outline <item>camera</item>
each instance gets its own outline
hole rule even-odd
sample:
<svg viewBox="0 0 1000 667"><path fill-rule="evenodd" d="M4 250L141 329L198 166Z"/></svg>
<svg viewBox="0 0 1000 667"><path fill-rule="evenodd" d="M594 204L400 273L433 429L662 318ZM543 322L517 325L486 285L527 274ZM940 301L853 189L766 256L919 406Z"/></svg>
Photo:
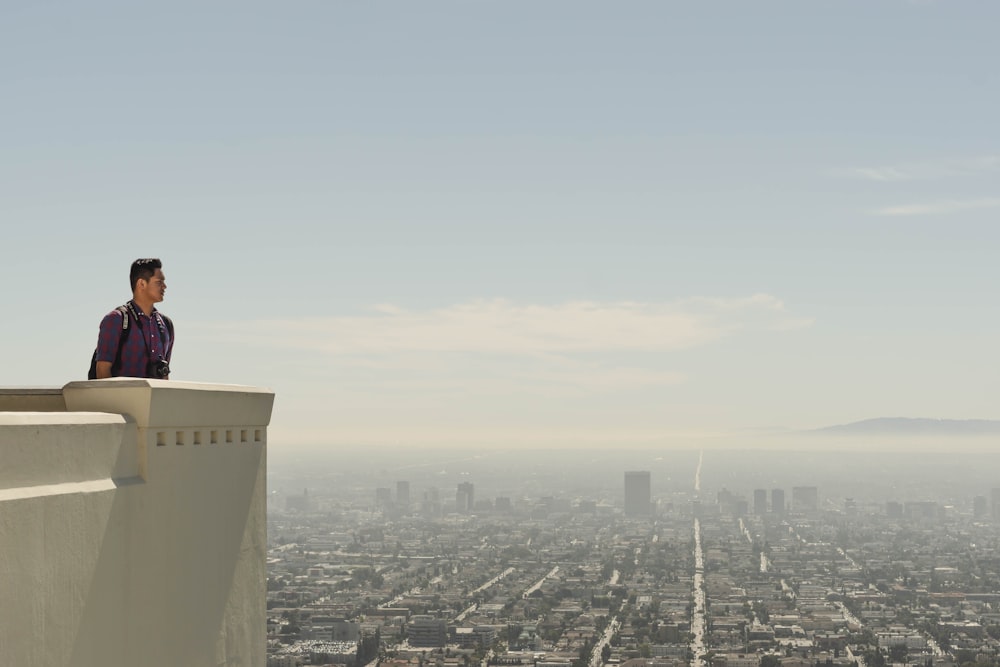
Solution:
<svg viewBox="0 0 1000 667"><path fill-rule="evenodd" d="M150 361L147 367L147 377L154 379L168 379L170 372L170 368L167 362L160 356L156 361Z"/></svg>

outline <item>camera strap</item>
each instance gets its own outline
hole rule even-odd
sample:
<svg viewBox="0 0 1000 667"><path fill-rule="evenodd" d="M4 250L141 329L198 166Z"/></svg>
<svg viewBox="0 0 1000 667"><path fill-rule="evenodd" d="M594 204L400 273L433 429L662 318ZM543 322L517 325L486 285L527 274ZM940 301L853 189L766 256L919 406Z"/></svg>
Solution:
<svg viewBox="0 0 1000 667"><path fill-rule="evenodd" d="M142 324L142 320L136 312L134 302L129 301L127 305L129 312L135 320L138 327L142 335L142 337L147 354L147 359L151 362L156 360L152 359L152 351L150 347L149 342L145 337L144 328ZM164 331L167 328L164 323L163 319L158 311L154 311L154 315L156 319L159 339L161 348L160 355L160 359L164 359L166 355L166 345Z"/></svg>

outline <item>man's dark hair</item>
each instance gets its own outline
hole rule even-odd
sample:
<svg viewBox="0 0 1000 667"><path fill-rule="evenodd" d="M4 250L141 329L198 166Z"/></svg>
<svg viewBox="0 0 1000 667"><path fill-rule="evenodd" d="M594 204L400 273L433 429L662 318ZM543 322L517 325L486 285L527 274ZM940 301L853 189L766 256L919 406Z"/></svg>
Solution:
<svg viewBox="0 0 1000 667"><path fill-rule="evenodd" d="M130 280L131 288L134 292L138 280L141 279L148 281L151 279L157 269L162 269L162 264L160 259L156 258L141 258L136 260L131 264L130 275Z"/></svg>

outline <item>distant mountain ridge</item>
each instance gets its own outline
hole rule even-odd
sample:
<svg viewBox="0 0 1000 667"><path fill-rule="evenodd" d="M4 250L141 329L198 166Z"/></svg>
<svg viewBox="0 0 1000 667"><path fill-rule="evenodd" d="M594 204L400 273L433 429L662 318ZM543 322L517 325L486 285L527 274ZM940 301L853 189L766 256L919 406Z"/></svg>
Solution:
<svg viewBox="0 0 1000 667"><path fill-rule="evenodd" d="M907 436L925 435L932 436L973 436L1000 435L1000 420L969 419L965 420L917 418L884 417L864 420L847 424L831 426L808 431L812 434L850 436L850 435Z"/></svg>

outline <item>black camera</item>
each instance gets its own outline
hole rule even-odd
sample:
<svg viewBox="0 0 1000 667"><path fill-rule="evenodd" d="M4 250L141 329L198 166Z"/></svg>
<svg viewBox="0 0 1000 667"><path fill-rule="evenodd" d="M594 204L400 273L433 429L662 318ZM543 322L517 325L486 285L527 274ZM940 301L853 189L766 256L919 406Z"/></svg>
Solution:
<svg viewBox="0 0 1000 667"><path fill-rule="evenodd" d="M168 379L170 372L169 364L160 356L156 361L150 361L147 367L147 377L154 379Z"/></svg>

